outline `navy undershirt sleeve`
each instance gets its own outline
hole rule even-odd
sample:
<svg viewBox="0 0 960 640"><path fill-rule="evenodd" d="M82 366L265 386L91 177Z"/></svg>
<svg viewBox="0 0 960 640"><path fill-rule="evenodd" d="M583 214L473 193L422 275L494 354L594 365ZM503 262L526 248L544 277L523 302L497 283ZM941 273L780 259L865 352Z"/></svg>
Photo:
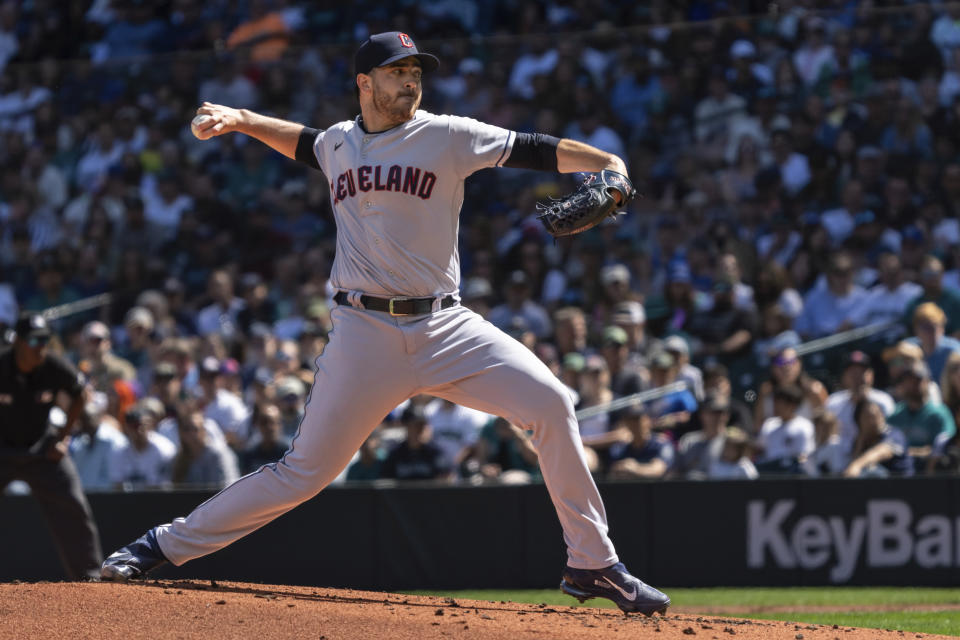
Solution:
<svg viewBox="0 0 960 640"><path fill-rule="evenodd" d="M314 143L321 130L305 126L301 132L298 141L295 153L295 159L317 170L321 170L313 148Z"/></svg>
<svg viewBox="0 0 960 640"><path fill-rule="evenodd" d="M508 167L556 172L558 170L557 149L559 138L539 133L522 133L518 132L509 157L504 161L502 166Z"/></svg>

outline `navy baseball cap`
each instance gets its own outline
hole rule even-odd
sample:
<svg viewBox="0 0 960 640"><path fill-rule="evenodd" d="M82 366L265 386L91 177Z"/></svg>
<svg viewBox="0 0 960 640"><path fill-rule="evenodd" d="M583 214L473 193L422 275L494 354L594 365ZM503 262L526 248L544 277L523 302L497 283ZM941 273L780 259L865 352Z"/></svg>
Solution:
<svg viewBox="0 0 960 640"><path fill-rule="evenodd" d="M410 56L417 57L424 72L436 70L440 64L437 57L428 53L420 52L412 38L406 33L394 31L372 35L361 44L355 55L355 73L369 73L373 68L383 66L400 59Z"/></svg>

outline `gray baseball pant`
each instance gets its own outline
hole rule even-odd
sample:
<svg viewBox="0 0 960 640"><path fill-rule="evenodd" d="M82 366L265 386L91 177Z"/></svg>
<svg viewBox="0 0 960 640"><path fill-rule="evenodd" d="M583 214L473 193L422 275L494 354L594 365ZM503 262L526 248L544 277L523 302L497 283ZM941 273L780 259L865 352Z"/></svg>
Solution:
<svg viewBox="0 0 960 640"><path fill-rule="evenodd" d="M165 556L175 565L216 551L259 528L320 492L343 470L362 443L390 411L407 399L422 392L499 416L533 432L532 441L539 454L542 475L561 522L571 568L597 569L619 561L609 537L604 507L586 464L570 392L533 353L472 311L458 305L425 316L394 317L384 313L339 306L332 311L334 329L322 355L298 433L282 459L245 476L197 507L191 514L158 528L157 540Z"/></svg>

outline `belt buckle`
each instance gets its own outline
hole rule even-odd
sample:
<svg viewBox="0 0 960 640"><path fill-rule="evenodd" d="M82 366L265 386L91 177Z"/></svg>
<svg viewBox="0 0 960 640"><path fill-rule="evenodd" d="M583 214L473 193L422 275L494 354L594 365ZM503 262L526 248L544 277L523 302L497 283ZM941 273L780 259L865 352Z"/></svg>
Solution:
<svg viewBox="0 0 960 640"><path fill-rule="evenodd" d="M394 301L403 301L410 300L410 297L395 297L389 299L388 304L388 311L391 316L406 316L412 314L406 313L398 313L394 311Z"/></svg>

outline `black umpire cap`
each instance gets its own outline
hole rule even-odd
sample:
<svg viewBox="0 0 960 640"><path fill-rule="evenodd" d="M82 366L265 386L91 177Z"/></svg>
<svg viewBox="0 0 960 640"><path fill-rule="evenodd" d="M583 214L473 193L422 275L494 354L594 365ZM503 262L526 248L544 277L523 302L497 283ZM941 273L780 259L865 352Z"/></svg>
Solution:
<svg viewBox="0 0 960 640"><path fill-rule="evenodd" d="M439 67L439 59L432 54L420 52L413 40L407 33L395 31L372 35L362 43L355 55L355 73L369 73L373 68L383 66L400 59L410 56L417 57L424 72L434 71Z"/></svg>
<svg viewBox="0 0 960 640"><path fill-rule="evenodd" d="M17 337L24 340L28 340L32 338L48 338L52 335L46 320L41 314L28 312L20 315L15 326L14 330Z"/></svg>

